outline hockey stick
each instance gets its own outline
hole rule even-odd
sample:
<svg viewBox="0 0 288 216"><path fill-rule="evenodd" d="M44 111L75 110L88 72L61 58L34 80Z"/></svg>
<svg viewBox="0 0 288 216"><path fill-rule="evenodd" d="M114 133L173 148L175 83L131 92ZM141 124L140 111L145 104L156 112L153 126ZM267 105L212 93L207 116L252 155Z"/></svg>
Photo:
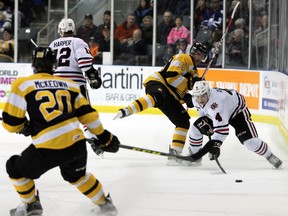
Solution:
<svg viewBox="0 0 288 216"><path fill-rule="evenodd" d="M219 158L215 158L215 160L218 166L223 173L226 174L226 172L220 163L218 159ZM209 136L209 142L211 140L211 136L209 134L208 138Z"/></svg>
<svg viewBox="0 0 288 216"><path fill-rule="evenodd" d="M231 17L227 25L223 35L222 36L222 37L219 42L218 42L212 55L212 57L209 62L203 73L202 78L201 76L202 81L205 77L205 76L213 61L215 60L217 52L218 52L219 48L222 44L225 37L233 21L234 17L235 14L238 7L240 3L239 1L235 6L232 13Z"/></svg>
<svg viewBox="0 0 288 216"><path fill-rule="evenodd" d="M119 147L124 149L136 151L150 154L164 156L170 157L169 156L178 158L179 159L185 160L188 161L193 162L196 160L193 157L189 156L185 156L172 154L159 151L148 149L132 146L131 146L120 144ZM93 139L87 139L86 137L86 141L91 144L93 143Z"/></svg>
<svg viewBox="0 0 288 216"><path fill-rule="evenodd" d="M31 43L36 47L38 47L38 46L34 41L33 39L30 39Z"/></svg>

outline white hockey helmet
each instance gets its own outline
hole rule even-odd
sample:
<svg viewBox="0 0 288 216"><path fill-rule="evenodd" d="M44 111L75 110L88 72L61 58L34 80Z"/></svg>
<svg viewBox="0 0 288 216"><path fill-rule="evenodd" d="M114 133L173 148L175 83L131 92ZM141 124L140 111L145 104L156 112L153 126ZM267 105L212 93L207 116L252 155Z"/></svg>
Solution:
<svg viewBox="0 0 288 216"><path fill-rule="evenodd" d="M73 33L75 32L75 25L74 21L70 18L65 18L61 20L58 25L58 32L61 37L63 37L64 33L70 32Z"/></svg>
<svg viewBox="0 0 288 216"><path fill-rule="evenodd" d="M203 96L201 95L207 94L208 98L210 95L210 89L209 84L208 82L203 80L204 81L199 81L195 82L195 83L192 90L191 94L196 97L199 96Z"/></svg>

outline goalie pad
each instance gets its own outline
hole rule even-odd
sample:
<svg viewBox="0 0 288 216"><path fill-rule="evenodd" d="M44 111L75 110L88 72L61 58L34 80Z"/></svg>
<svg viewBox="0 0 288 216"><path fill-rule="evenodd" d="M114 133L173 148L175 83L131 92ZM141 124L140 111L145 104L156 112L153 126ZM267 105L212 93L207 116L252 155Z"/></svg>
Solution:
<svg viewBox="0 0 288 216"><path fill-rule="evenodd" d="M211 119L206 116L203 116L199 118L194 122L194 126L201 132L201 134L208 136L211 136L213 133L213 123Z"/></svg>

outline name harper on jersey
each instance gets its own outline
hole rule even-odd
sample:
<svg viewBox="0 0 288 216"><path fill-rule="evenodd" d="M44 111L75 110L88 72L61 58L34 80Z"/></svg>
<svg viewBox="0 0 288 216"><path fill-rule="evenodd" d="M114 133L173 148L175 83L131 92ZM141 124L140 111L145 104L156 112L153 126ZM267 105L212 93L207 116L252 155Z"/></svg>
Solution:
<svg viewBox="0 0 288 216"><path fill-rule="evenodd" d="M67 40L63 41L58 41L54 42L54 47L65 46L69 46L71 44L72 40Z"/></svg>
<svg viewBox="0 0 288 216"><path fill-rule="evenodd" d="M68 86L66 82L62 81L55 81L47 80L45 81L34 81L35 87L35 88L39 89L48 88L59 88L59 87L68 89Z"/></svg>

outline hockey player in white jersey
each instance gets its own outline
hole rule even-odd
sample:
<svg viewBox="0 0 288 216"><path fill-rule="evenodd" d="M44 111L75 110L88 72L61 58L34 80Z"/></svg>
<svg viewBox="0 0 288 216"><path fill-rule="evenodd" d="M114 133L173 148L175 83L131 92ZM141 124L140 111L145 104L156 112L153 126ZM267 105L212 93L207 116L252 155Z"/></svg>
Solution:
<svg viewBox="0 0 288 216"><path fill-rule="evenodd" d="M90 52L88 44L80 38L74 37L75 29L75 24L73 20L69 18L65 18L60 21L58 28L58 32L61 37L53 41L49 46L53 50L56 52L57 64L57 68L55 69L54 76L58 76L63 78L67 78L72 80L79 84L81 92L85 98L89 101L89 97L86 85L86 76L92 89L97 89L101 87L102 81L99 76L99 72L94 68L92 62L93 58ZM90 138L94 137L85 127L84 131L87 138Z"/></svg>
<svg viewBox="0 0 288 216"><path fill-rule="evenodd" d="M81 91L86 98L88 98L86 86L86 77L88 78L91 89L97 89L101 87L102 82L98 72L93 66L92 62L93 58L90 52L88 44L81 39L74 36L75 30L75 25L73 20L69 18L61 20L58 26L58 32L61 37L53 41L49 46L52 50L56 51L57 67L53 75L58 76L65 78L71 79L80 85Z"/></svg>
<svg viewBox="0 0 288 216"><path fill-rule="evenodd" d="M208 135L210 139L205 145L211 146L209 156L210 160L214 160L220 156L220 147L228 135L229 133L229 125L233 126L235 130L235 133L240 142L249 150L254 152L259 155L265 157L275 168L279 168L283 162L279 158L274 155L267 144L258 137L257 131L251 119L251 115L245 101L244 96L239 93L235 90L230 89L210 88L208 81L199 81L194 84L192 91L192 104L198 109L199 118L191 126L189 132L189 144L190 142L189 150L192 155L202 150L203 134Z"/></svg>

